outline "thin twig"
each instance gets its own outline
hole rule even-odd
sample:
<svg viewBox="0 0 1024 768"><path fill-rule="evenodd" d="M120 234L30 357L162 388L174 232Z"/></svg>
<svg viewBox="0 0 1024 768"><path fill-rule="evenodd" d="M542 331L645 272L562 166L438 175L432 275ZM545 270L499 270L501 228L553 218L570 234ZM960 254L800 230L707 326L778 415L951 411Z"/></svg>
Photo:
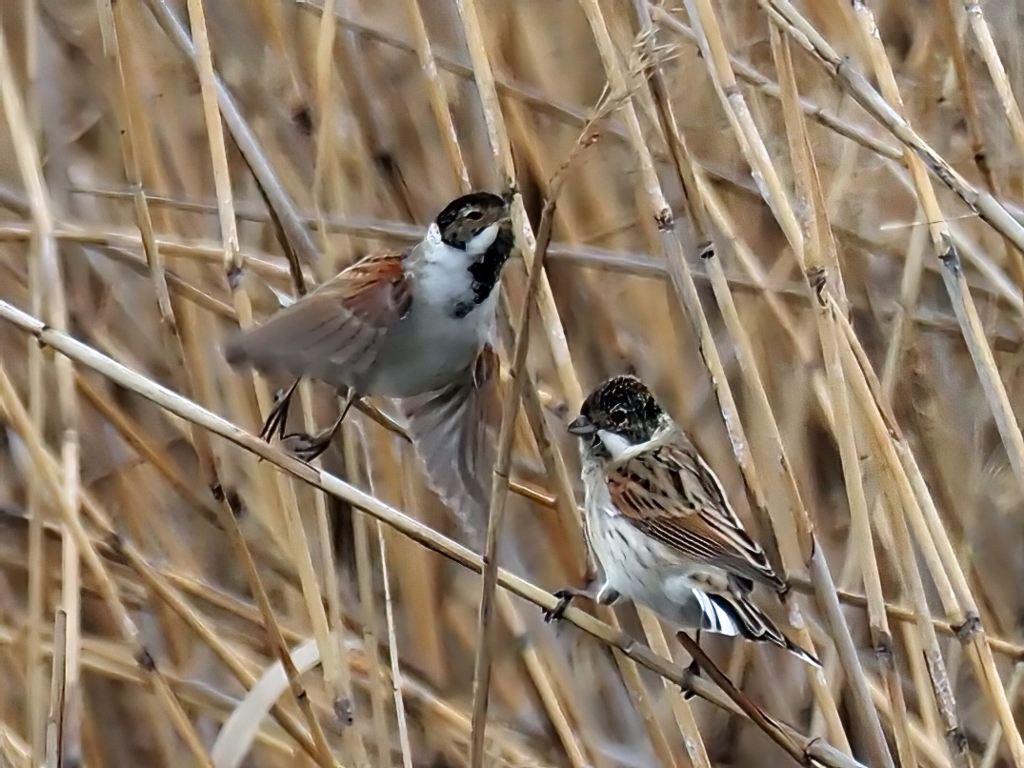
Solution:
<svg viewBox="0 0 1024 768"><path fill-rule="evenodd" d="M478 615L477 639L474 672L472 734L470 761L472 768L483 766L484 740L488 703L492 647L491 616L497 581L497 549L507 496L515 422L528 375L525 366L529 342L530 321L542 282L544 261L552 230L557 199L567 170L578 152L591 142L591 124L588 124L549 187L549 197L543 209L521 318L516 333L515 347L510 375L511 388L505 393L493 471L485 546L483 584Z"/></svg>

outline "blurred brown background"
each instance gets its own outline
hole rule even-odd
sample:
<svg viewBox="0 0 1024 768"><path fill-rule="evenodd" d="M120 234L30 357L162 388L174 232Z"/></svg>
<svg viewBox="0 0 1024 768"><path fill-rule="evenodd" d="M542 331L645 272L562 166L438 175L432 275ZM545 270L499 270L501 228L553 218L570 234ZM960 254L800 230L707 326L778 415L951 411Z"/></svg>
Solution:
<svg viewBox="0 0 1024 768"><path fill-rule="evenodd" d="M567 485L581 502L576 447L563 431L581 396L606 377L632 369L647 382L704 452L751 529L769 535L747 500L763 499L793 588L790 617L801 616L826 667L820 679L783 653L705 635L701 643L743 691L774 717L871 765L928 765L1024 766L1019 730L1002 740L998 727L1020 714L1024 443L1020 438L1022 297L1023 7L1019 2L801 0L539 2L535 0L190 0L5 0L0 7L5 56L0 62L0 298L254 433L277 386L227 368L220 349L226 332L272 313L294 290L295 263L311 286L378 247L407 245L466 186L504 192L507 170L493 152L507 138L528 225L536 228L551 182L591 117L596 138L566 169L528 361L553 453L539 451L530 420L521 416L513 457L513 489L499 547L502 565L548 591L582 582L581 540ZM236 518L287 645L332 632L332 659L301 677L309 698L305 711L285 689L277 717L254 721L255 741L232 736L247 766L331 764L314 746L321 732L341 766L460 766L468 763L479 577L342 502L281 473L0 321L0 766L30 766L62 750L45 747L45 723L61 721L65 766L206 765L220 729L276 655L224 511ZM503 593L498 602L486 766L785 766L793 759L750 723L640 668L568 623L545 625L539 607ZM426 489L409 446L362 414L352 415L322 467L454 540L479 548ZM839 595L861 669L839 662L832 628L814 599L801 524L809 519ZM183 49L173 38L194 28L204 16L224 123L203 99L203 54ZM688 655L628 604L615 608L624 632L687 665ZM503 280L514 326L521 314L528 270L517 256ZM889 131L874 117L895 86L913 131ZM310 416L322 426L337 413L334 393L315 384L304 391ZM55 708L50 684L53 650L66 655L65 706ZM697 228L683 188L687 170L700 178ZM675 214L675 236L658 232L659 194ZM92 566L67 524L67 514L82 520ZM876 584L886 602L868 618L863 598ZM671 270L691 275L696 293L672 290ZM53 640L55 608L66 608L70 630ZM698 340L694 296L707 317L707 337ZM716 241L712 259L699 258L696 240ZM686 146L672 144L668 106ZM704 361L720 368L718 397ZM745 431L728 435L722 409ZM840 57L822 65L824 42ZM828 277L816 292L816 264Z"/></svg>

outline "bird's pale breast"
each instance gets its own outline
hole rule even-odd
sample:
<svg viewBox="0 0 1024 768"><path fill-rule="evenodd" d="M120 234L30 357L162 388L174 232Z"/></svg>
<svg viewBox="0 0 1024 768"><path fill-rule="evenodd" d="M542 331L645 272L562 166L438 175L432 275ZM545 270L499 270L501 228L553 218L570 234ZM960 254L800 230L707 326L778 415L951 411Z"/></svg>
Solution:
<svg viewBox="0 0 1024 768"><path fill-rule="evenodd" d="M623 596L647 606L664 618L684 628L699 627L701 619L700 607L693 594L701 586L692 577L702 570L699 562L687 560L645 534L623 517L613 506L604 475L598 466L584 470L586 494L586 531L588 542L610 585Z"/></svg>

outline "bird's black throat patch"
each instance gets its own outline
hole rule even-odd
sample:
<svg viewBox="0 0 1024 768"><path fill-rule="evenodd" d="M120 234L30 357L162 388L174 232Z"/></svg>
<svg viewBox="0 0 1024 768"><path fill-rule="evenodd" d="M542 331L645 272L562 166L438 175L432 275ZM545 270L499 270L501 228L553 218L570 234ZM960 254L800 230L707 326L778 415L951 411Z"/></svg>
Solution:
<svg viewBox="0 0 1024 768"><path fill-rule="evenodd" d="M511 230L506 227L502 227L495 238L495 240L482 256L468 267L472 280L471 288L472 298L458 302L453 309L453 317L458 318L464 317L489 296L497 283L502 269L510 254L513 246L513 238Z"/></svg>

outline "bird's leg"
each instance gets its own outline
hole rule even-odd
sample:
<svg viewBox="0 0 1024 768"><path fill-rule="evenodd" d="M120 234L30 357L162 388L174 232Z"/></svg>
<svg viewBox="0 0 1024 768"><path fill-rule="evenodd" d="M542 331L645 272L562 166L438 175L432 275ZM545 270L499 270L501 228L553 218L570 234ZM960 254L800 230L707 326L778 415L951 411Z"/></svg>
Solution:
<svg viewBox="0 0 1024 768"><path fill-rule="evenodd" d="M612 605L620 598L620 593L612 587L608 581L605 581L600 588L595 598L597 603L608 606Z"/></svg>
<svg viewBox="0 0 1024 768"><path fill-rule="evenodd" d="M545 609L543 613L545 622L549 622L561 619L565 611L569 606L573 599L578 596L590 596L586 590L574 588L563 588L553 594L560 599L553 609Z"/></svg>
<svg viewBox="0 0 1024 768"><path fill-rule="evenodd" d="M287 450L303 461L310 462L322 454L329 446L333 438L351 407L358 398L358 394L354 388L349 390L345 404L339 416L331 426L313 435L303 432L291 433L282 437L286 445Z"/></svg>
<svg viewBox="0 0 1024 768"><path fill-rule="evenodd" d="M595 594L591 585L584 589L566 588L554 593L560 600L553 609L544 611L545 622L561 619L564 613L574 598L579 597L587 597L602 605L611 605L619 598L620 594L605 581Z"/></svg>
<svg viewBox="0 0 1024 768"><path fill-rule="evenodd" d="M278 391L275 396L272 408L266 419L258 436L269 443L276 432L282 439L285 435L288 412L290 401L299 383L297 378L287 389Z"/></svg>

